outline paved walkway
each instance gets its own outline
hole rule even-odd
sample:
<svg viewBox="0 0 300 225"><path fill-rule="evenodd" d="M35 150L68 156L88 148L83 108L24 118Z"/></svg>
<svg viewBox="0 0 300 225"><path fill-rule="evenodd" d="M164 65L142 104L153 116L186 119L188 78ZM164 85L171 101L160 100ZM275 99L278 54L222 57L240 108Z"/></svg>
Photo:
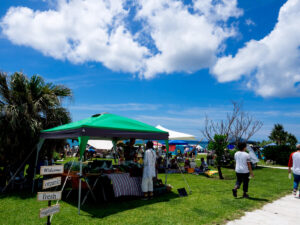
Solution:
<svg viewBox="0 0 300 225"><path fill-rule="evenodd" d="M284 167L270 166L265 166L259 165L258 167L272 168L275 169L283 169L287 170L288 168L289 167Z"/></svg>
<svg viewBox="0 0 300 225"><path fill-rule="evenodd" d="M263 208L250 212L246 212L244 216L240 219L232 221L227 223L227 225L300 225L300 199L295 197L292 195L288 195L271 203L266 204Z"/></svg>

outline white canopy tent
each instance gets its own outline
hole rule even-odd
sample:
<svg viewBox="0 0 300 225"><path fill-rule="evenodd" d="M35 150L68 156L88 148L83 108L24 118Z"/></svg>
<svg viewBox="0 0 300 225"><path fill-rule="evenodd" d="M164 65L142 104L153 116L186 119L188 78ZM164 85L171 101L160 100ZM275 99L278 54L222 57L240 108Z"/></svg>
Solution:
<svg viewBox="0 0 300 225"><path fill-rule="evenodd" d="M113 144L111 140L88 140L88 145L89 145L95 148L95 149L104 150L111 150L113 148Z"/></svg>
<svg viewBox="0 0 300 225"><path fill-rule="evenodd" d="M197 145L196 148L198 150L202 150L204 148L200 145Z"/></svg>
<svg viewBox="0 0 300 225"><path fill-rule="evenodd" d="M161 126L162 125L158 125L155 127L161 130L165 131L169 133L169 140L196 140L195 136L188 134L184 133L171 130L170 130L166 128Z"/></svg>

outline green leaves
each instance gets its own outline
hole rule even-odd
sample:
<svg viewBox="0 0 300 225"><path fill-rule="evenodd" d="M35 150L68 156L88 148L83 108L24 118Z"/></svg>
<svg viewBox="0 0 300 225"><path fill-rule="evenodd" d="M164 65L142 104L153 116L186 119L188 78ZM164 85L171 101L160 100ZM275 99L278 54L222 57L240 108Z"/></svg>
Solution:
<svg viewBox="0 0 300 225"><path fill-rule="evenodd" d="M225 152L224 150L226 149L229 143L227 141L227 137L228 136L224 135L215 134L214 136L214 140L209 142L208 149L213 150L215 150L216 156L217 154L216 160L218 165L222 164L221 163L222 158Z"/></svg>
<svg viewBox="0 0 300 225"><path fill-rule="evenodd" d="M270 140L274 141L277 145L284 145L289 144L287 145L295 146L296 145L298 141L296 137L292 134L285 131L283 125L279 124L275 124L273 129L269 137L270 139Z"/></svg>
<svg viewBox="0 0 300 225"><path fill-rule="evenodd" d="M42 129L45 129L70 122L70 113L60 105L66 98L71 97L72 93L70 89L61 85L57 85L50 83L45 83L44 79L40 76L34 75L30 78L20 72L16 72L10 76L4 73L0 73L0 152L4 154L4 159L9 161L10 164L14 164L23 159L26 154L34 148L39 138L39 134ZM15 157L11 157L11 152L17 153Z"/></svg>

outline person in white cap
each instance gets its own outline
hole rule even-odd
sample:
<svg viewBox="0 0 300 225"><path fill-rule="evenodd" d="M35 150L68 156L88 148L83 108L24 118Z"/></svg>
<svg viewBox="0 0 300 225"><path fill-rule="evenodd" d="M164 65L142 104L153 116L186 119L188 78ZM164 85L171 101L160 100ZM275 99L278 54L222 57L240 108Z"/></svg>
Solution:
<svg viewBox="0 0 300 225"><path fill-rule="evenodd" d="M293 171L294 180L293 187L293 194L296 195L298 188L300 180L300 144L296 145L297 151L292 153L290 156L288 166L289 177L291 180L291 172ZM299 196L300 198L300 194L299 192Z"/></svg>

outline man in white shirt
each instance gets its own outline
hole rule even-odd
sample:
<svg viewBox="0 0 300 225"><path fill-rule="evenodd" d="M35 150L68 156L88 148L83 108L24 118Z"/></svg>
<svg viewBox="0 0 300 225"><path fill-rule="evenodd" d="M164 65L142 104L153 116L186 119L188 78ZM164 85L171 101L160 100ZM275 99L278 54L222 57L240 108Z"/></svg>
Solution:
<svg viewBox="0 0 300 225"><path fill-rule="evenodd" d="M153 197L153 177L156 177L156 172L155 168L156 164L156 154L154 150L153 149L153 142L149 141L146 145L146 150L144 156L144 166L143 171L142 186L142 190L144 193L144 199L146 200L148 197L151 198ZM148 194L149 192L149 196Z"/></svg>
<svg viewBox="0 0 300 225"><path fill-rule="evenodd" d="M245 152L247 147L246 143L239 143L238 146L238 152L235 153L234 157L236 162L236 166L235 168L237 180L234 189L232 189L233 195L235 197L237 197L237 188L238 190L243 182L243 197L245 198L249 198L248 193L247 195L248 190L249 178L249 174L251 174L251 177L254 177L252 170L250 159L250 155L249 154Z"/></svg>
<svg viewBox="0 0 300 225"><path fill-rule="evenodd" d="M292 153L290 156L288 165L289 169L288 168L289 176L290 178L291 171L293 171L294 181L293 190L293 194L296 195L296 194L300 180L300 144L296 145L297 151ZM299 192L299 196L300 198L300 194Z"/></svg>

